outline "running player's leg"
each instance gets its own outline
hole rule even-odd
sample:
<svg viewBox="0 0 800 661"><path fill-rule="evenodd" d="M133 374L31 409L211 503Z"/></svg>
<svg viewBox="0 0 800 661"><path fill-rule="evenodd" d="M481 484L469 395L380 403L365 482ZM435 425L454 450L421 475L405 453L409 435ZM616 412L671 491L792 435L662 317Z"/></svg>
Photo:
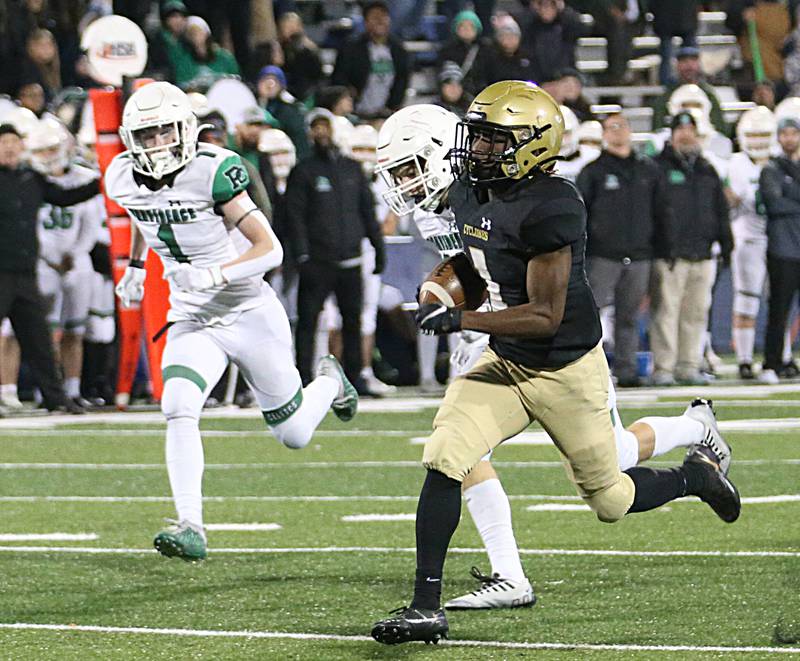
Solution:
<svg viewBox="0 0 800 661"><path fill-rule="evenodd" d="M758 238L749 239L743 238L735 242L735 247L731 255L733 284L733 311L732 332L740 375L744 379L754 379L752 367L756 320L766 277L766 241Z"/></svg>
<svg viewBox="0 0 800 661"><path fill-rule="evenodd" d="M170 327L162 360L162 372L164 380L161 408L167 422L166 441L166 464L178 518L177 527L168 529L158 534L153 542L162 554L180 557L186 560L199 560L205 558L205 534L203 530L202 481L204 466L204 455L199 426L199 417L206 398L223 373L228 362L225 352L212 337L209 329L196 322L182 321Z"/></svg>
<svg viewBox="0 0 800 661"><path fill-rule="evenodd" d="M313 433L330 408L339 400L355 394L335 360L331 357L322 358L319 364L327 366L303 389L298 371L292 359L291 331L284 311L276 297L272 295L266 298L263 305L243 313L232 327L217 330L217 335L228 349L230 356L239 366L243 376L253 392L266 422L280 442L290 448L298 449L306 446L312 437Z"/></svg>
<svg viewBox="0 0 800 661"><path fill-rule="evenodd" d="M82 404L80 389L83 360L83 343L92 292L92 287L86 284L91 281L94 273L88 270L72 270L63 277L61 312L61 323L63 330L61 345L61 361L64 374L64 383L67 396L76 402Z"/></svg>

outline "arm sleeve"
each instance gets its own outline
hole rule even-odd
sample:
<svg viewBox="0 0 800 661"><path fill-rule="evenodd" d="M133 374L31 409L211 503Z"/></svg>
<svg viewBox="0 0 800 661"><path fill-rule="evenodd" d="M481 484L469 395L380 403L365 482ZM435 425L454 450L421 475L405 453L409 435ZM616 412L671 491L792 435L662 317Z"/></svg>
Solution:
<svg viewBox="0 0 800 661"><path fill-rule="evenodd" d="M307 193L308 188L302 168L295 167L290 173L287 183L285 195L286 227L291 249L295 258L309 255L308 234L305 222L309 201Z"/></svg>
<svg viewBox="0 0 800 661"><path fill-rule="evenodd" d="M42 177L42 183L43 197L44 201L55 206L63 207L75 205L88 200L100 193L99 179L95 179L81 186L74 188L63 188L57 184Z"/></svg>
<svg viewBox="0 0 800 661"><path fill-rule="evenodd" d="M250 183L250 177L239 155L231 153L220 163L215 172L212 184L212 198L217 206L226 203L247 189Z"/></svg>
<svg viewBox="0 0 800 661"><path fill-rule="evenodd" d="M800 198L794 199L784 194L782 186L782 173L778 168L772 165L767 165L762 171L759 182L759 192L766 208L769 219L779 217L800 215Z"/></svg>
<svg viewBox="0 0 800 661"><path fill-rule="evenodd" d="M579 240L585 232L586 226L586 218L585 209L579 200L570 198L558 198L537 207L522 223L520 227L520 237L527 253L531 257L556 251Z"/></svg>

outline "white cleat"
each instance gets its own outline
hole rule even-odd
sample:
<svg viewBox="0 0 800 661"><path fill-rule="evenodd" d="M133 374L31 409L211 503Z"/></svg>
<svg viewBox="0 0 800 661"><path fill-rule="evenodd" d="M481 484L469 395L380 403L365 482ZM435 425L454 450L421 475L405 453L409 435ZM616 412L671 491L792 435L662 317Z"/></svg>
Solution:
<svg viewBox="0 0 800 661"><path fill-rule="evenodd" d="M484 609L530 607L536 603L536 598L531 585L527 578L520 581L502 578L497 574L490 576L484 575L474 566L471 571L471 575L483 584L479 589L449 601L443 606L448 610Z"/></svg>
<svg viewBox="0 0 800 661"><path fill-rule="evenodd" d="M0 395L0 404L11 412L20 412L25 408L23 403L19 399L17 395L11 394Z"/></svg>
<svg viewBox="0 0 800 661"><path fill-rule="evenodd" d="M394 393L398 390L395 386L387 384L377 378L374 374L370 373L362 376L366 389L367 394L374 397L383 397Z"/></svg>
<svg viewBox="0 0 800 661"><path fill-rule="evenodd" d="M685 411L684 415L700 422L704 427L704 436L700 443L689 447L687 456L693 453L696 445L701 445L710 449L718 459L718 464L723 474L727 476L731 461L731 448L721 435L712 406L712 401L698 398L692 401Z"/></svg>
<svg viewBox="0 0 800 661"><path fill-rule="evenodd" d="M759 383L771 385L779 384L780 380L775 370L771 369L762 369L757 379Z"/></svg>

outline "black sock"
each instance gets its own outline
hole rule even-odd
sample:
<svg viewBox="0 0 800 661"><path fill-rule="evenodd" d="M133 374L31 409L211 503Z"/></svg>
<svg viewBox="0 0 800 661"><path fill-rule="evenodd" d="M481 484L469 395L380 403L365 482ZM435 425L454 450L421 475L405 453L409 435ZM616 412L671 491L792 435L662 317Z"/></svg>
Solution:
<svg viewBox="0 0 800 661"><path fill-rule="evenodd" d="M688 495L697 495L704 487L705 473L703 468L690 462L675 468L660 470L637 466L625 471L632 479L636 488L634 501L627 513L643 512L654 509L672 500Z"/></svg>
<svg viewBox="0 0 800 661"><path fill-rule="evenodd" d="M437 471L429 469L419 497L416 520L417 565L414 595L411 605L416 608L435 609L440 608L440 602L443 567L450 540L459 522L461 505L461 483Z"/></svg>

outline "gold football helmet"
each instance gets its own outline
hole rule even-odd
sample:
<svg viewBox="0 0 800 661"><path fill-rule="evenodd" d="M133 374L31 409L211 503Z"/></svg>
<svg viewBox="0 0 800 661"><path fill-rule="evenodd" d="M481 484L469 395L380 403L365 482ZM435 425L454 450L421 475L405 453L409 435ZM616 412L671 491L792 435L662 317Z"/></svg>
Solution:
<svg viewBox="0 0 800 661"><path fill-rule="evenodd" d="M535 170L550 172L558 156L564 130L564 119L558 104L548 93L533 83L523 81L509 80L495 83L485 88L475 97L457 131L456 146L450 153L451 163L456 176L466 172L472 185L508 180L518 180L530 175Z"/></svg>

